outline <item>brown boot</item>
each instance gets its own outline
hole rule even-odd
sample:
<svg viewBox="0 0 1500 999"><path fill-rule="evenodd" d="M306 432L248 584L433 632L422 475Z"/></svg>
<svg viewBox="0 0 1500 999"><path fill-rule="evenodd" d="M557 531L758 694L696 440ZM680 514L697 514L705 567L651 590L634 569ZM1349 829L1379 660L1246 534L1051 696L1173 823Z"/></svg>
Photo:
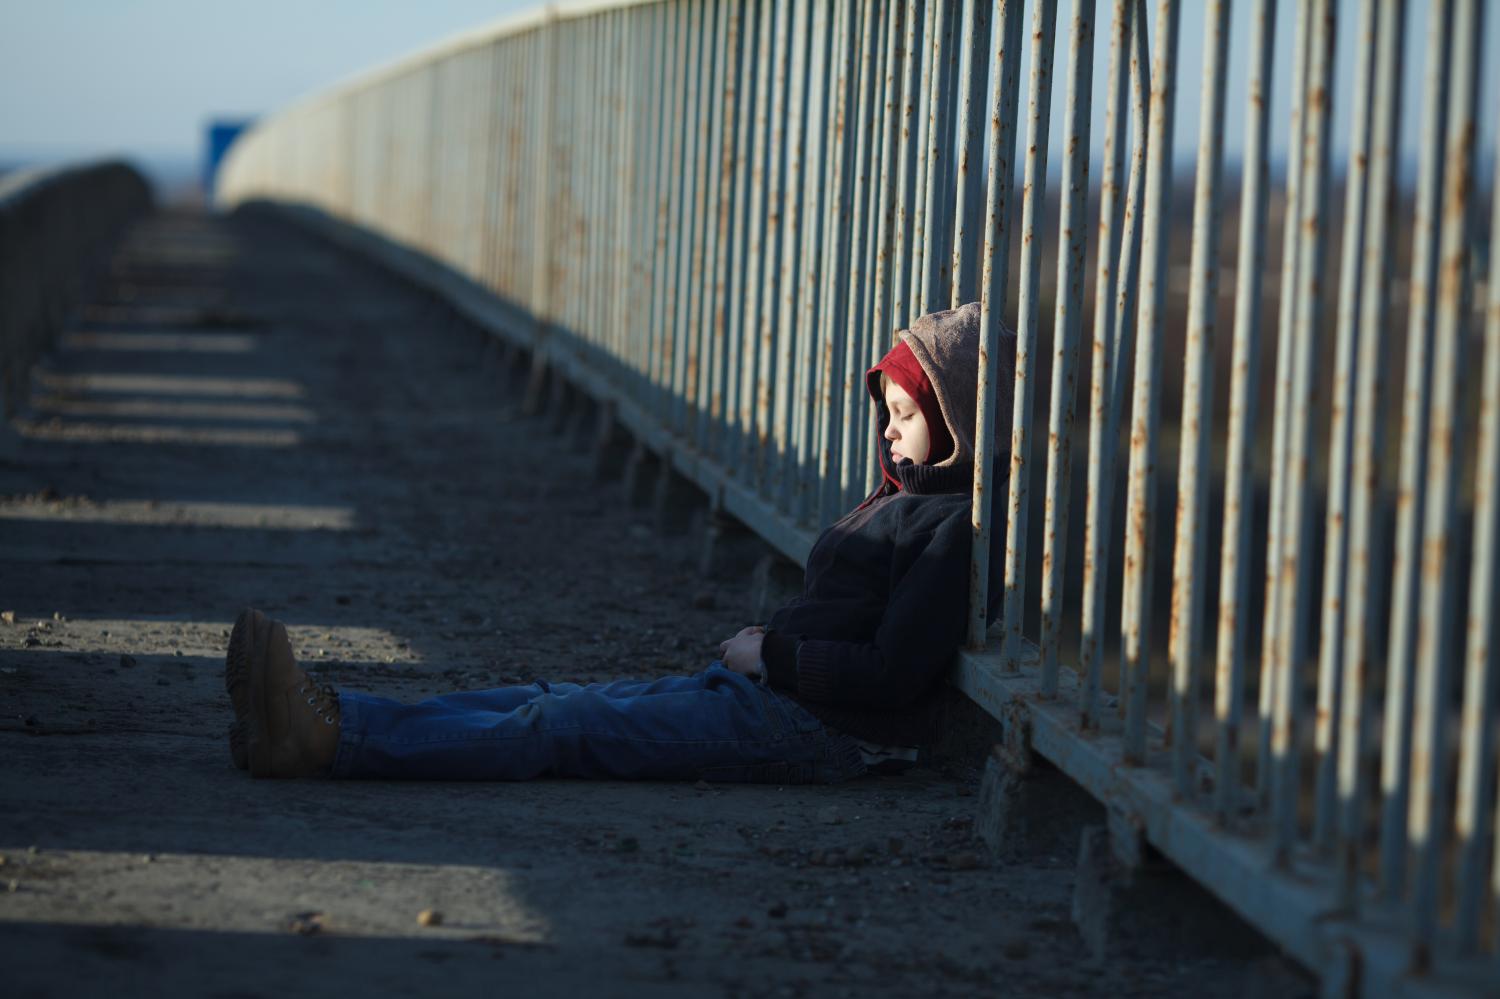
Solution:
<svg viewBox="0 0 1500 999"><path fill-rule="evenodd" d="M226 661L226 682L243 736L247 766L253 777L291 777L325 775L332 765L339 737L339 712L337 692L329 685L318 686L297 664L283 624L247 608L236 623ZM235 755L236 737L231 728L231 755Z"/></svg>
<svg viewBox="0 0 1500 999"><path fill-rule="evenodd" d="M235 719L227 731L233 765L242 770L248 770L247 730L250 704L249 687L249 655L255 622L264 616L258 611L246 607L238 616L231 632L226 656L224 677L226 689L231 699Z"/></svg>

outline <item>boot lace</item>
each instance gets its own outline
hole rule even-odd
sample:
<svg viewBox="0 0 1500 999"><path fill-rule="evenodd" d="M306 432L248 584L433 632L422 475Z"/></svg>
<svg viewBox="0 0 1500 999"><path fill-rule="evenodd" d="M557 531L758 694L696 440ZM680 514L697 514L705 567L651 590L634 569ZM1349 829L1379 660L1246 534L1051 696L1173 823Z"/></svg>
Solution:
<svg viewBox="0 0 1500 999"><path fill-rule="evenodd" d="M337 690L332 685L327 683L319 685L309 676L308 681L298 688L298 692L306 698L306 703L314 709L319 718L326 725L333 725L338 723L340 715Z"/></svg>

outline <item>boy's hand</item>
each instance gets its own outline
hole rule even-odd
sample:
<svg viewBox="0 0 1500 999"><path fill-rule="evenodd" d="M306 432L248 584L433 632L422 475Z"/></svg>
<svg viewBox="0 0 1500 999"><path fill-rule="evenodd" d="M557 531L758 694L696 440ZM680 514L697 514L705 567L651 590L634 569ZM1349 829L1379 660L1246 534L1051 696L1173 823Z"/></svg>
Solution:
<svg viewBox="0 0 1500 999"><path fill-rule="evenodd" d="M726 667L738 673L746 675L755 675L761 656L761 649L765 628L761 626L751 626L741 630L732 638L720 644L720 657Z"/></svg>

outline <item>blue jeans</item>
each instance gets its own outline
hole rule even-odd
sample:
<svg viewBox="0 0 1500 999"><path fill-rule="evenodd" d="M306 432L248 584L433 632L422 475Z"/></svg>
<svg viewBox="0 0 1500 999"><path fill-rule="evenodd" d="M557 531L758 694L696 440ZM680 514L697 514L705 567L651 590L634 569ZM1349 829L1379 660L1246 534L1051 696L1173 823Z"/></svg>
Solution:
<svg viewBox="0 0 1500 999"><path fill-rule="evenodd" d="M864 774L865 768L858 746L849 737L829 729L796 702L715 661L695 675L581 685L545 682L449 694L410 704L360 693L340 692L340 737L331 776L349 778L519 780L542 776L629 779L668 779L786 783L832 783Z"/></svg>

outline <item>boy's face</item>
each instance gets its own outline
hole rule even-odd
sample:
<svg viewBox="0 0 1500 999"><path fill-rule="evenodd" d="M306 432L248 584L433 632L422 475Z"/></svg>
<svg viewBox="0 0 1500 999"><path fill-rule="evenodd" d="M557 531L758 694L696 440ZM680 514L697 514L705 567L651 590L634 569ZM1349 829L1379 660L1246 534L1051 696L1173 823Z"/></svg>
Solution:
<svg viewBox="0 0 1500 999"><path fill-rule="evenodd" d="M884 435L891 443L892 456L896 459L905 458L915 463L926 461L930 448L930 438L928 425L918 405L905 390L888 378L883 378L883 396L890 413L890 421Z"/></svg>

